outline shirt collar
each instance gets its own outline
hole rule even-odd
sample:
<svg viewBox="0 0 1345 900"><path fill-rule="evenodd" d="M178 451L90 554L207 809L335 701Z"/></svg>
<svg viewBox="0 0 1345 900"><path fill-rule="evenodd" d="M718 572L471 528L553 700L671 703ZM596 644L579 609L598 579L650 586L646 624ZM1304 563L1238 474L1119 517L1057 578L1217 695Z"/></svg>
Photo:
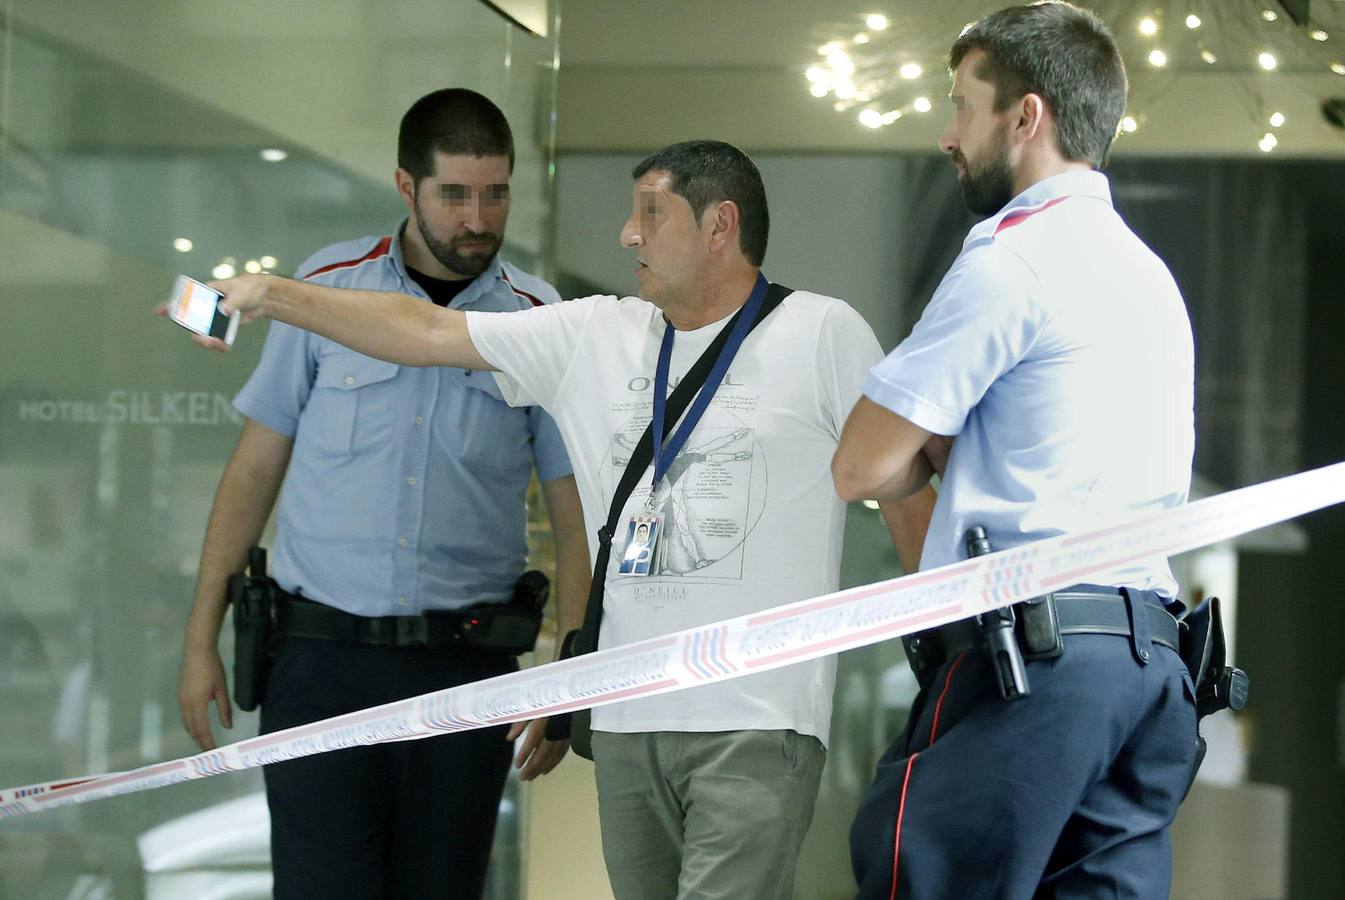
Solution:
<svg viewBox="0 0 1345 900"><path fill-rule="evenodd" d="M501 255L497 254L488 268L450 302L450 308L459 308L475 302L499 283L503 281ZM393 240L387 257L396 274L400 279L404 292L427 299L429 298L407 271L401 241L409 221L409 217L403 219L395 231Z"/></svg>
<svg viewBox="0 0 1345 900"><path fill-rule="evenodd" d="M1099 170L1084 171L1070 171L1051 176L1033 184L1011 200L994 215L974 226L968 237L968 242L994 233L1004 218L1012 214L1034 209L1052 201L1069 197L1089 197L1113 205L1108 177Z"/></svg>

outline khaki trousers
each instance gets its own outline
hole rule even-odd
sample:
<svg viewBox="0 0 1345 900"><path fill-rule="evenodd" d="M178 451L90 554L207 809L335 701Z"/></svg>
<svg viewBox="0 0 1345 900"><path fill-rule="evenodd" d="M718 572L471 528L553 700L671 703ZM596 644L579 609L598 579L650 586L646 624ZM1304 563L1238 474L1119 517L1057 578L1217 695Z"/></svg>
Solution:
<svg viewBox="0 0 1345 900"><path fill-rule="evenodd" d="M792 900L797 855L810 824L826 752L817 738L782 730L723 732L592 733L604 858L616 900Z"/></svg>

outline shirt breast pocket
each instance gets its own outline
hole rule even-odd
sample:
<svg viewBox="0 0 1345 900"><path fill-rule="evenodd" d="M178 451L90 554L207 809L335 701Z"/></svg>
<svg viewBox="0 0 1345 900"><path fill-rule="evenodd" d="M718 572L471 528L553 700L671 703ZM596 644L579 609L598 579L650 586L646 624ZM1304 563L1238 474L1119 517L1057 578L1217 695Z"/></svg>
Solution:
<svg viewBox="0 0 1345 900"><path fill-rule="evenodd" d="M477 372L458 381L456 390L441 390L441 407L435 415L434 427L436 436L446 450L474 470L504 473L518 470L527 471L531 465L530 433L526 408L514 408L509 406L493 377L487 372ZM455 402L460 406L457 410L445 408ZM443 404L451 398L450 404Z"/></svg>
<svg viewBox="0 0 1345 900"><path fill-rule="evenodd" d="M301 421L301 428L310 433L312 444L319 453L336 456L354 454L382 445L391 438L395 423L398 401L394 379L400 369L396 364L349 353L321 358L311 395Z"/></svg>

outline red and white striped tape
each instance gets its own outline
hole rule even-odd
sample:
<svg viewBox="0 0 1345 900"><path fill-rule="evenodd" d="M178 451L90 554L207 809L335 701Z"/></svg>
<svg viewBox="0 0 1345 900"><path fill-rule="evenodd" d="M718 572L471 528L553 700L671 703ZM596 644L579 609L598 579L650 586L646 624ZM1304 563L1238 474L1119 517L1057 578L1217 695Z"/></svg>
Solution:
<svg viewBox="0 0 1345 900"><path fill-rule="evenodd" d="M0 790L0 819L349 747L420 738L529 719L688 688L768 670L909 634L1082 582L1133 560L1182 553L1345 501L1345 462L1237 490L1085 534L1065 535L941 567L635 643L244 740L205 753L123 772Z"/></svg>

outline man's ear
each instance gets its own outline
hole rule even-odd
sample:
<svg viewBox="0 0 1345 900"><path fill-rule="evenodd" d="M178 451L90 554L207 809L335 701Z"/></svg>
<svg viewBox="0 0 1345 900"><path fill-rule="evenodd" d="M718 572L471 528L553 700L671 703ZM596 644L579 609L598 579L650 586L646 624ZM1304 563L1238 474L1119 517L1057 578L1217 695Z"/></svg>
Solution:
<svg viewBox="0 0 1345 900"><path fill-rule="evenodd" d="M398 168L395 173L395 179L398 192L409 211L414 211L415 207L416 185L415 180L408 171L402 168Z"/></svg>
<svg viewBox="0 0 1345 900"><path fill-rule="evenodd" d="M716 203L714 209L707 211L707 217L712 217L712 226L710 234L710 246L712 250L717 251L728 245L737 246L740 223L740 211L736 203L726 200Z"/></svg>
<svg viewBox="0 0 1345 900"><path fill-rule="evenodd" d="M1036 93L1026 93L1020 101L1018 111L1019 117L1014 129L1023 143L1034 139L1046 129L1050 127L1050 118L1049 108L1041 95Z"/></svg>

